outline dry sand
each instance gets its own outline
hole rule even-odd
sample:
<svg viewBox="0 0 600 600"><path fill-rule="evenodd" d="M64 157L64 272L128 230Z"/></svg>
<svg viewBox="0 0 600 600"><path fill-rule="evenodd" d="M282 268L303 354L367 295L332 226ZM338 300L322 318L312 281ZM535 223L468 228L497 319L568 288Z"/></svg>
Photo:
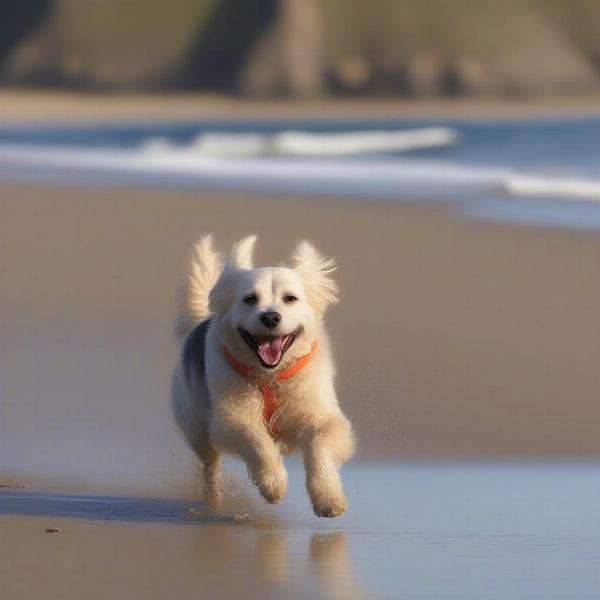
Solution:
<svg viewBox="0 0 600 600"><path fill-rule="evenodd" d="M590 233L484 224L455 217L450 208L218 194L195 191L66 187L4 186L0 205L2 360L5 412L1 426L2 454L13 455L21 437L35 434L47 416L41 437L53 438L73 401L92 408L98 440L121 412L134 420L119 423L124 436L129 429L141 438L162 428L162 423L138 425L135 420L138 408L162 407L167 401L170 370L177 354L171 331L176 288L186 269L191 244L203 233L214 232L218 244L226 249L237 237L258 232L258 263L284 261L299 238L311 239L325 254L338 258L342 302L328 314L340 373L338 387L342 404L357 426L361 456L400 459L598 458L600 454L596 423L600 415L597 359L600 349L600 321L597 310L600 299L600 236ZM67 452L70 443L62 439L59 450ZM71 427L66 437L82 435Z"/></svg>
<svg viewBox="0 0 600 600"><path fill-rule="evenodd" d="M453 118L527 118L553 115L598 114L600 103L599 94L539 97L487 98L447 98L443 99L425 98L414 100L394 98L368 99L363 98L353 99L334 98L322 100L249 100L215 94L88 94L74 92L8 89L4 88L0 93L0 122L7 124L65 123L70 124L93 122L139 122L217 119L235 120L246 119L279 119L362 118L368 120L398 118Z"/></svg>

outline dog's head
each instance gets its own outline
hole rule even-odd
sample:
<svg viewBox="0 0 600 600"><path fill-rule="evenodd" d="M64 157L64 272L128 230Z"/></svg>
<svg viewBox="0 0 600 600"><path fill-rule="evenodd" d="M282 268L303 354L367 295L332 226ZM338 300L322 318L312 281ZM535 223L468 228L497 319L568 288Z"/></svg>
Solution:
<svg viewBox="0 0 600 600"><path fill-rule="evenodd" d="M252 253L256 237L252 236L244 239L234 246L231 256L209 296L210 310L216 320L221 335L227 347L247 363L259 365L266 369L273 369L306 353L318 336L321 319L328 305L336 301L337 284L329 277L334 268L333 261L322 258L311 244L302 241L296 248L292 256L292 267L275 267L253 268Z"/></svg>

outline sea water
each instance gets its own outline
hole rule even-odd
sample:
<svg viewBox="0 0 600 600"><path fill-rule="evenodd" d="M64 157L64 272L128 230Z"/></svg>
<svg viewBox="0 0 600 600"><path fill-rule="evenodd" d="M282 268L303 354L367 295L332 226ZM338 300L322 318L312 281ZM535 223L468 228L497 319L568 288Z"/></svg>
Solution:
<svg viewBox="0 0 600 600"><path fill-rule="evenodd" d="M600 228L600 117L574 117L507 120L353 120L222 122L51 127L17 127L0 129L0 177L48 181L81 181L94 183L186 187L214 190L252 191L279 195L298 194L375 201L443 202L466 218L519 223L530 225L595 230Z"/></svg>

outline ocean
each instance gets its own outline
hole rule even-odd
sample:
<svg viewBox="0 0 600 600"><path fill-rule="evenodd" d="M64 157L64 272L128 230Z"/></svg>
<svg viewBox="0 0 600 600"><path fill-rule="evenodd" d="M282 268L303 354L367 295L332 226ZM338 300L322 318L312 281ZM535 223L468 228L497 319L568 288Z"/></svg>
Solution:
<svg viewBox="0 0 600 600"><path fill-rule="evenodd" d="M600 230L600 117L550 118L526 120L414 120L202 122L136 125L3 127L0 131L0 177L42 181L181 187L225 191L246 191L278 195L301 194L316 197L336 197L353 200L444 203L467 219L519 223L532 226Z"/></svg>

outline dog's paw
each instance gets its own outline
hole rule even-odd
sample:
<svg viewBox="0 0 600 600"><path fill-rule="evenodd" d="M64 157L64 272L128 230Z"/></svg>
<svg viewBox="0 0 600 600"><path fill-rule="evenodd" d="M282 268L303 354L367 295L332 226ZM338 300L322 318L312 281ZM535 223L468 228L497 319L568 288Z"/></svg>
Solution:
<svg viewBox="0 0 600 600"><path fill-rule="evenodd" d="M335 498L331 498L326 500L313 503L313 510L316 516L332 518L340 516L348 509L348 501L342 496Z"/></svg>
<svg viewBox="0 0 600 600"><path fill-rule="evenodd" d="M265 470L253 477L253 481L257 486L262 497L268 502L274 504L281 502L285 495L287 490L287 471L281 466L275 469Z"/></svg>

